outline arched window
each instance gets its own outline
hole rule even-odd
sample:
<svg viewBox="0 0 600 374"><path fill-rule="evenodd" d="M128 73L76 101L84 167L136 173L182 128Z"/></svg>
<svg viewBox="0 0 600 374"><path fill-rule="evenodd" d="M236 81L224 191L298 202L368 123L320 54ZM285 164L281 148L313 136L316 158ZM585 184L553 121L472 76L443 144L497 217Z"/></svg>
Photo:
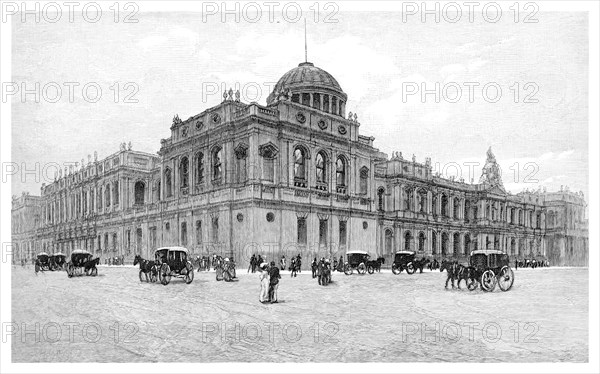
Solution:
<svg viewBox="0 0 600 374"><path fill-rule="evenodd" d="M447 233L443 231L442 236L442 241L441 246L442 244L441 252L442 256L446 256L447 254L448 244L449 238Z"/></svg>
<svg viewBox="0 0 600 374"><path fill-rule="evenodd" d="M118 205L119 203L119 182L117 181L115 181L113 185L113 205ZM88 202L86 201L85 200L84 205ZM84 196L85 198L85 195Z"/></svg>
<svg viewBox="0 0 600 374"><path fill-rule="evenodd" d="M365 167L364 167L360 169L360 184L359 188L361 196L362 195L367 195L368 191L368 189L369 169Z"/></svg>
<svg viewBox="0 0 600 374"><path fill-rule="evenodd" d="M110 190L110 186L108 183L105 187L105 206L108 207L111 205Z"/></svg>
<svg viewBox="0 0 600 374"><path fill-rule="evenodd" d="M446 194L442 194L441 201L441 214L442 216L447 217L448 215L448 198Z"/></svg>
<svg viewBox="0 0 600 374"><path fill-rule="evenodd" d="M294 151L294 173L295 185L298 186L306 187L306 154L303 148L297 147Z"/></svg>
<svg viewBox="0 0 600 374"><path fill-rule="evenodd" d="M392 230L388 229L385 232L385 246L386 254L391 254L393 249L393 234Z"/></svg>
<svg viewBox="0 0 600 374"><path fill-rule="evenodd" d="M459 218L460 204L460 200L458 197L454 197L453 200L453 217L454 219L458 219Z"/></svg>
<svg viewBox="0 0 600 374"><path fill-rule="evenodd" d="M377 194L378 196L378 210L380 211L384 211L385 208L384 203L384 197L385 191L383 187L380 187L378 190Z"/></svg>
<svg viewBox="0 0 600 374"><path fill-rule="evenodd" d="M436 255L437 253L437 234L434 230L432 233L432 241L431 243L432 249L431 251L432 255Z"/></svg>
<svg viewBox="0 0 600 374"><path fill-rule="evenodd" d="M200 184L203 183L204 179L204 156L202 152L198 152L195 157L196 174L195 176L196 180L196 184Z"/></svg>
<svg viewBox="0 0 600 374"><path fill-rule="evenodd" d="M515 254L516 247L516 243L515 238L512 238L511 240L510 249L510 253L511 255L515 255L516 253Z"/></svg>
<svg viewBox="0 0 600 374"><path fill-rule="evenodd" d="M540 229L541 227L541 212L537 212L536 219L536 228Z"/></svg>
<svg viewBox="0 0 600 374"><path fill-rule="evenodd" d="M412 247L412 233L409 231L408 230L405 234L404 238L405 240L404 244L404 248L406 251L410 251Z"/></svg>
<svg viewBox="0 0 600 374"><path fill-rule="evenodd" d="M418 242L418 250L421 252L425 250L425 242L426 238L424 233L422 232L419 233Z"/></svg>
<svg viewBox="0 0 600 374"><path fill-rule="evenodd" d="M171 197L172 195L172 173L170 168L166 168L164 174L165 172L165 187L166 197Z"/></svg>
<svg viewBox="0 0 600 374"><path fill-rule="evenodd" d="M425 213L426 211L427 193L424 189L420 189L418 193L418 211L422 213Z"/></svg>
<svg viewBox="0 0 600 374"><path fill-rule="evenodd" d="M217 181L221 179L222 177L222 148L218 147L213 151L212 156L213 176L213 180Z"/></svg>
<svg viewBox="0 0 600 374"><path fill-rule="evenodd" d="M326 184L327 180L326 175L327 170L326 169L326 157L324 153L323 152L319 152L316 157L316 180L317 184Z"/></svg>
<svg viewBox="0 0 600 374"><path fill-rule="evenodd" d="M145 186L144 182L140 181L139 181L135 183L134 190L134 200L136 205L142 205L144 204L145 194Z"/></svg>
<svg viewBox="0 0 600 374"><path fill-rule="evenodd" d="M453 252L454 256L458 256L460 251L460 234L457 232L453 234Z"/></svg>
<svg viewBox="0 0 600 374"><path fill-rule="evenodd" d="M182 157L179 165L180 187L184 188L188 187L189 181L189 162L188 157Z"/></svg>
<svg viewBox="0 0 600 374"><path fill-rule="evenodd" d="M338 188L344 188L346 185L346 164L344 158L340 156L340 157L337 158L336 165L336 183Z"/></svg>
<svg viewBox="0 0 600 374"><path fill-rule="evenodd" d="M410 187L406 187L405 189L404 187L404 210L412 210L412 201L413 197L412 190Z"/></svg>
<svg viewBox="0 0 600 374"><path fill-rule="evenodd" d="M431 211L433 216L437 216L438 215L437 210L437 205L438 199L437 194L433 194L431 201Z"/></svg>
<svg viewBox="0 0 600 374"><path fill-rule="evenodd" d="M470 234L466 234L464 240L464 255L469 255L470 251L470 247L471 239Z"/></svg>

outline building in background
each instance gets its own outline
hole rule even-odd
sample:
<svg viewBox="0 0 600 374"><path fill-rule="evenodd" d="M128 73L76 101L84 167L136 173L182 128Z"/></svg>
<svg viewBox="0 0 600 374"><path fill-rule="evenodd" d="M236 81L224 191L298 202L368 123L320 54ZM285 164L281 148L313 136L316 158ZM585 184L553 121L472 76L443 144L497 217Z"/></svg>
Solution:
<svg viewBox="0 0 600 374"><path fill-rule="evenodd" d="M136 152L122 143L120 151L101 160L88 156L88 162L60 173L52 184L42 186L40 197L26 196L13 200L13 237L18 247L17 258L30 257L38 251L69 253L76 248L86 249L104 258L124 255L130 261L137 252L148 259L158 246L182 245L197 255L218 253L235 259L244 265L253 253L260 253L270 259L300 254L305 258L338 257L348 250L362 250L391 259L393 252L406 249L416 251L418 256L465 258L473 249L500 249L515 258L548 257L553 265L587 265L588 247L584 197L582 193L529 191L514 195L505 191L494 155L489 149L480 182L473 184L432 174L431 160L406 159L398 151L390 157L373 147L374 138L360 135L357 113L346 113L347 96L337 81L325 71L306 61L288 72L278 82L264 106L239 102L239 93L225 92L223 102L187 119L173 118L170 138L162 139L158 155ZM26 217L39 217L30 222Z"/></svg>

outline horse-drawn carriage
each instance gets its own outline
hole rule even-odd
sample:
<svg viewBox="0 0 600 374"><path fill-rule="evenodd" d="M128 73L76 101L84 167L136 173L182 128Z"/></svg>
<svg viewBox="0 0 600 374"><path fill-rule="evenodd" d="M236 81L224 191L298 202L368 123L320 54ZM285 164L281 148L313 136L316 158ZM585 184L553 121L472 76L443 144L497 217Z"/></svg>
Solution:
<svg viewBox="0 0 600 374"><path fill-rule="evenodd" d="M471 282L468 283L469 290L475 290L479 283L483 291L490 292L494 290L497 283L502 291L509 291L514 282L514 275L513 271L510 267L508 255L502 251L496 250L477 250L471 252L469 260L470 267L473 269L474 274L471 275Z"/></svg>
<svg viewBox="0 0 600 374"><path fill-rule="evenodd" d="M415 252L409 251L399 251L395 253L394 260L392 264L392 270L393 274L398 275L404 270L409 274L414 274L416 269L414 265L415 259Z"/></svg>
<svg viewBox="0 0 600 374"><path fill-rule="evenodd" d="M42 252L37 255L37 257L35 261L35 272L36 274L41 271L46 271L51 270L50 267L50 263L49 259L50 257L46 252Z"/></svg>
<svg viewBox="0 0 600 374"><path fill-rule="evenodd" d="M50 270L54 271L55 270L61 270L65 267L66 263L66 255L60 252L59 252L52 254L49 258Z"/></svg>
<svg viewBox="0 0 600 374"><path fill-rule="evenodd" d="M87 276L98 276L98 271L97 266L100 261L99 257L94 259L92 254L86 250L76 249L71 254L71 260L66 264L66 268L69 279L70 278L77 275L78 276L85 274Z"/></svg>
<svg viewBox="0 0 600 374"><path fill-rule="evenodd" d="M347 261L344 265L344 272L346 275L350 275L353 273L353 269L356 269L359 274L365 274L367 270L366 265L369 259L370 255L365 251L361 251L355 250L357 251L350 251L346 253L347 257Z"/></svg>
<svg viewBox="0 0 600 374"><path fill-rule="evenodd" d="M155 265L158 270L158 279L163 285L167 285L173 276L184 278L186 284L190 284L194 278L194 268L192 263L188 259L188 249L181 247L163 247L155 250Z"/></svg>

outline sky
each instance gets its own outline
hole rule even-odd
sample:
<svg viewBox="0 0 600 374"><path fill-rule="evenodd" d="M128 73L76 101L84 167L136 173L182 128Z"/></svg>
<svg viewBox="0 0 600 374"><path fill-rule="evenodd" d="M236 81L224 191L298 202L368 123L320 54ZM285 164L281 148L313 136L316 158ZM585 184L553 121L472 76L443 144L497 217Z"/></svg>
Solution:
<svg viewBox="0 0 600 374"><path fill-rule="evenodd" d="M495 24L476 17L474 22L421 22L417 17L404 22L400 13L344 11L343 7L329 20L307 16L308 60L334 76L348 96L347 111L357 112L361 134L375 137L375 146L389 155L401 151L406 159L414 155L420 163L430 156L435 169L445 176L457 175L477 182L490 146L502 168L504 186L513 193L545 186L549 192L568 185L572 191L588 191L588 19L586 13L537 13L538 23L516 23L508 12ZM118 151L120 143L131 141L134 150L157 153L161 139L169 137L172 118L177 113L183 120L221 102L222 88L242 88L242 101L264 104L271 88L283 74L304 61L304 22L290 22L276 12L274 21L262 16L259 22L211 17L197 13L151 13L141 11L134 16L138 23L116 23L108 13L96 24L77 19L71 23L64 16L57 23L12 22L12 81L29 89L40 83L40 102L36 104L34 95L14 96L12 104L12 161L22 170L39 168L41 177L20 172L12 181L12 195L27 191L37 195L42 182L50 183L53 173L46 165L80 161L97 151L100 159ZM88 99L96 97L94 87L100 87L103 95L93 104L83 99L82 86L89 84ZM421 97L421 89L434 90L439 84L440 102L431 93ZM70 101L67 86L76 84L73 97ZM55 87L62 87L61 95L57 97ZM471 101L468 89L474 87ZM470 170L471 162L479 164Z"/></svg>

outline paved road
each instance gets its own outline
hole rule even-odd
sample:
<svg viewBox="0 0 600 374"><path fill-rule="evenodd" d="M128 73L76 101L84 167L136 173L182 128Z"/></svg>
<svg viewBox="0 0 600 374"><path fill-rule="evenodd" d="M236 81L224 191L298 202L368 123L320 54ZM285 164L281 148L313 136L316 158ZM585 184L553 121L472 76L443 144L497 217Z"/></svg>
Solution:
<svg viewBox="0 0 600 374"><path fill-rule="evenodd" d="M237 283L215 282L215 273L197 273L192 285L175 278L169 285L140 283L137 270L130 267L100 267L99 276L68 279L65 272L48 272L35 276L33 269L13 268L12 281L13 362L133 362L178 361L183 362L284 361L373 361L377 362L410 361L464 361L493 362L586 361L588 353L588 269L517 269L515 285L508 293L443 289L446 273L426 271L422 274L396 276L387 271L379 274L346 276L342 273L334 273L332 285L320 287L307 272L293 279L285 272L280 285L280 304L263 305L258 302L259 283L257 274L240 273Z"/></svg>

